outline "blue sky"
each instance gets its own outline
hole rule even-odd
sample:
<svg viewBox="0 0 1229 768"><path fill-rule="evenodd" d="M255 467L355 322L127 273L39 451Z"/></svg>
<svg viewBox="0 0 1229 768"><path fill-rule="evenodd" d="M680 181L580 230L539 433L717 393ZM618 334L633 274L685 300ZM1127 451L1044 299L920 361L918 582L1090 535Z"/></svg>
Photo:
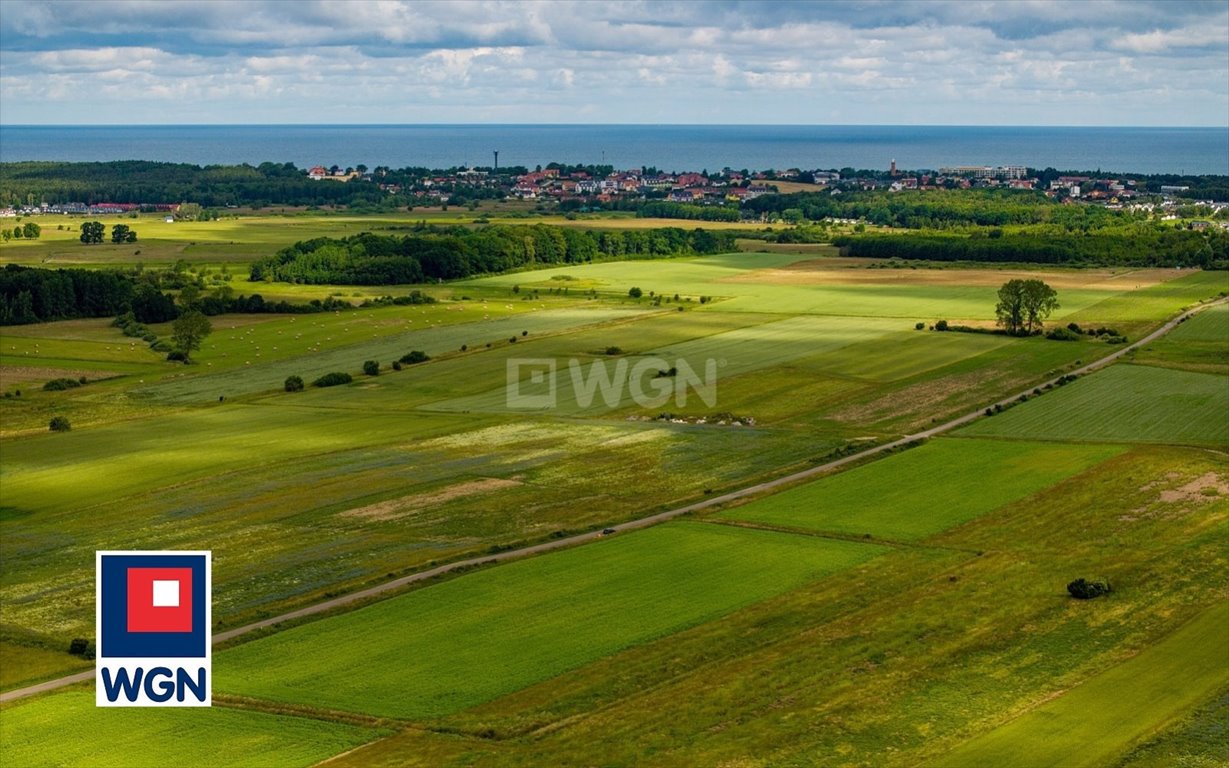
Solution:
<svg viewBox="0 0 1229 768"><path fill-rule="evenodd" d="M0 124L316 123L717 123L1229 126L1229 0L1186 2L928 0L921 2L453 2L119 1L0 0Z"/></svg>

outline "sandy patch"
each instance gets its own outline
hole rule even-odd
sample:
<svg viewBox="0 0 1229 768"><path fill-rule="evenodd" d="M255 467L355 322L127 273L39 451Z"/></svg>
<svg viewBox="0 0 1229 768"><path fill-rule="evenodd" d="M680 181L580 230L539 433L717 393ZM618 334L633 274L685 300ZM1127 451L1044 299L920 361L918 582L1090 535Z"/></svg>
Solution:
<svg viewBox="0 0 1229 768"><path fill-rule="evenodd" d="M341 512L340 517L382 521L386 521L400 519L453 500L478 495L522 484L513 480L493 478L485 478L456 484L432 492L409 495Z"/></svg>
<svg viewBox="0 0 1229 768"><path fill-rule="evenodd" d="M998 287L1009 279L1042 279L1056 289L1087 289L1113 291L1131 290L1152 286L1180 276L1180 271L1165 269L1113 270L1071 270L1051 271L1037 270L938 268L868 269L864 259L859 266L835 265L833 259L807 259L779 268L757 269L719 279L718 282L790 285L912 285Z"/></svg>
<svg viewBox="0 0 1229 768"><path fill-rule="evenodd" d="M1159 498L1163 502L1167 503L1190 502L1202 503L1211 501L1221 496L1229 495L1229 481L1213 472L1209 472L1179 487L1161 491Z"/></svg>

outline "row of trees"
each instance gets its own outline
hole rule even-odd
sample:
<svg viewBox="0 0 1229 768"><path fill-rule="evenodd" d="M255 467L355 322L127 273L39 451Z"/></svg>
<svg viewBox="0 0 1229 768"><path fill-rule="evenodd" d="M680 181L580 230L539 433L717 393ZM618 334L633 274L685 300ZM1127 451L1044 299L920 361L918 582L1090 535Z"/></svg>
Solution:
<svg viewBox="0 0 1229 768"><path fill-rule="evenodd" d="M94 221L88 221L81 224L80 241L84 244L99 244L104 241L105 231L105 226L102 222ZM112 226L111 242L116 244L133 243L137 241L137 234L127 224L116 224Z"/></svg>
<svg viewBox="0 0 1229 768"><path fill-rule="evenodd" d="M741 221L741 215L737 207L710 206L687 204L664 201L645 202L637 207L636 214L638 218L665 218L689 220L736 222Z"/></svg>
<svg viewBox="0 0 1229 768"><path fill-rule="evenodd" d="M1229 231L1147 230L1111 231L1080 236L1065 236L1028 233L980 237L964 237L933 233L841 236L834 239L833 244L839 246L843 255L876 258L895 258L934 261L959 261L1176 267L1229 268Z"/></svg>
<svg viewBox="0 0 1229 768"><path fill-rule="evenodd" d="M604 259L664 257L712 253L734 249L732 235L701 230L688 231L677 228L595 232L543 225L523 226L498 225L470 231L462 228L425 229L403 237L365 233L343 239L321 238L297 243L251 265L250 280L320 284L389 285L454 279L540 265L583 263Z"/></svg>
<svg viewBox="0 0 1229 768"><path fill-rule="evenodd" d="M94 162L79 163L38 161L0 164L0 205L21 205L39 202L54 204L73 202L98 203L144 203L189 200L207 208L221 208L230 205L350 205L378 203L386 195L375 183L358 179L343 183L322 183L310 179L291 163L263 163L259 165L211 166L141 161Z"/></svg>
<svg viewBox="0 0 1229 768"><path fill-rule="evenodd" d="M6 228L0 231L0 235L4 241L8 241L12 239L38 239L41 235L41 227L37 224L33 222L26 222L25 224L16 226L11 230Z"/></svg>
<svg viewBox="0 0 1229 768"><path fill-rule="evenodd" d="M62 269L52 270L22 267L10 264L0 271L0 325L13 325L65 319L112 316L127 310L133 304L134 292L134 281L118 272L78 269Z"/></svg>
<svg viewBox="0 0 1229 768"><path fill-rule="evenodd" d="M939 229L969 226L993 226L1053 223L1071 231L1085 231L1124 221L1125 214L1097 206L1064 206L1037 191L988 190L939 190L912 192L906 195L884 191L849 191L837 196L825 191L777 195L766 195L743 202L743 210L759 216L774 214L787 218L803 218L814 221L830 217L860 219L876 225L916 229Z"/></svg>

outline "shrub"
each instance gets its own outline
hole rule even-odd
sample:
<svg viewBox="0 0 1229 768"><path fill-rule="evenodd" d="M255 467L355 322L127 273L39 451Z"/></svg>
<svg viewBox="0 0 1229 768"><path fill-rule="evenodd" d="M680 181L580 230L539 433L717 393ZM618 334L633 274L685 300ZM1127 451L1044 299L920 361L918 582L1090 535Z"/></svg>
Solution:
<svg viewBox="0 0 1229 768"><path fill-rule="evenodd" d="M365 375L372 376L376 376L379 374L380 366L379 361L370 360L363 362L363 371Z"/></svg>
<svg viewBox="0 0 1229 768"><path fill-rule="evenodd" d="M420 350L414 350L402 356L399 361L404 364L414 364L424 362L430 359L426 353Z"/></svg>
<svg viewBox="0 0 1229 768"><path fill-rule="evenodd" d="M1068 330L1076 334L1082 334L1083 332L1080 326L1076 322L1071 322L1066 326Z"/></svg>
<svg viewBox="0 0 1229 768"><path fill-rule="evenodd" d="M168 352L172 350L171 344L165 340L158 340L150 345L150 349L157 352Z"/></svg>
<svg viewBox="0 0 1229 768"><path fill-rule="evenodd" d="M392 363L392 367L394 371L400 371L403 367L402 363L399 360Z"/></svg>
<svg viewBox="0 0 1229 768"><path fill-rule="evenodd" d="M460 348L461 353L462 352L466 352L468 348L467 344L462 344Z"/></svg>
<svg viewBox="0 0 1229 768"><path fill-rule="evenodd" d="M68 378L56 378L45 383L42 388L45 391L63 391L68 389L80 387L83 383L79 380Z"/></svg>
<svg viewBox="0 0 1229 768"><path fill-rule="evenodd" d="M617 346L608 346L605 350L605 355L613 356L623 354L623 350Z"/></svg>
<svg viewBox="0 0 1229 768"><path fill-rule="evenodd" d="M631 287L628 292L629 297L636 299L641 298L643 294L642 290L638 287Z"/></svg>
<svg viewBox="0 0 1229 768"><path fill-rule="evenodd" d="M919 331L924 329L926 324L923 322L917 322L915 325L915 330L919 330Z"/></svg>
<svg viewBox="0 0 1229 768"><path fill-rule="evenodd" d="M523 336L521 337L526 337L528 334L528 330L523 330L521 335Z"/></svg>
<svg viewBox="0 0 1229 768"><path fill-rule="evenodd" d="M935 331L948 331L948 322L945 320L940 320L935 323L934 328Z"/></svg>
<svg viewBox="0 0 1229 768"><path fill-rule="evenodd" d="M180 350L172 350L167 355L166 359L169 361L188 363L188 357L186 353Z"/></svg>
<svg viewBox="0 0 1229 768"><path fill-rule="evenodd" d="M1080 337L1079 331L1074 331L1069 328L1059 327L1052 329L1046 333L1046 338L1059 341L1077 341Z"/></svg>
<svg viewBox="0 0 1229 768"><path fill-rule="evenodd" d="M1128 338L1126 336L1118 335L1109 336L1106 340L1106 343L1111 344L1124 344L1128 342Z"/></svg>
<svg viewBox="0 0 1229 768"><path fill-rule="evenodd" d="M66 432L71 430L71 426L69 420L63 416L54 416L49 423L49 430L55 432Z"/></svg>
<svg viewBox="0 0 1229 768"><path fill-rule="evenodd" d="M68 652L73 655L80 656L84 654L89 646L90 645L88 640L84 638L75 638L71 640Z"/></svg>
<svg viewBox="0 0 1229 768"><path fill-rule="evenodd" d="M1083 600L1092 599L1107 593L1111 591L1110 585L1106 582L1098 581L1089 581L1083 578L1079 578L1067 584L1067 590L1072 597Z"/></svg>
<svg viewBox="0 0 1229 768"><path fill-rule="evenodd" d="M332 372L324 375L313 381L312 385L316 387L328 387L352 383L352 378L350 374L343 372Z"/></svg>
<svg viewBox="0 0 1229 768"><path fill-rule="evenodd" d="M302 378L297 375L292 375L287 377L284 383L284 388L286 392L296 392L304 390L304 383Z"/></svg>

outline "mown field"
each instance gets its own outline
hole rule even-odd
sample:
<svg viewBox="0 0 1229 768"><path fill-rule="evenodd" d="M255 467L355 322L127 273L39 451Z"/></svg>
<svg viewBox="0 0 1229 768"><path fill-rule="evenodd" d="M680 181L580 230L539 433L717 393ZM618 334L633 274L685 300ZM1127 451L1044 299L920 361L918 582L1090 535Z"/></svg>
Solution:
<svg viewBox="0 0 1229 768"><path fill-rule="evenodd" d="M509 765L602 764L943 765L946 754L1001 732L1026 745L1048 713L1123 706L1100 681L1134 656L1167 647L1192 662L1190 647L1164 638L1228 597L1222 578L1229 561L1229 417L1222 310L1211 310L1120 363L927 444L735 506L563 551L462 574L356 609L227 647L214 658L220 699L208 723L133 712L124 737L76 689L17 703L0 710L0 748L30 765L140 753L162 761L177 727L187 759L224 764L307 764L374 740L337 761L341 765ZM70 638L93 636L93 550L105 548L206 548L214 550L214 619L219 630L449 561L604 527L797 470L982 407L1119 349L1087 337L1073 343L913 329L940 319L990 325L996 287L1011 276L1039 276L1059 287L1057 324L1112 325L1133 337L1226 287L1225 274L1167 270L883 269L849 259L752 252L693 259L593 264L423 287L441 303L292 316L220 315L192 366L172 365L99 319L4 329L0 338L0 586L0 683L5 689L83 668L65 649ZM718 370L713 402L639 403L629 392L583 407L564 381L553 409L516 409L506 400L508 381L540 395L524 359L613 369L652 358ZM1095 735L1105 764L1150 749L1207 753L1200 717L1217 686L1133 708L1130 728ZM232 219L234 239L188 244L149 228L151 254L234 266L276 243ZM241 284L270 295L360 298L377 289ZM45 231L46 243L20 246L35 261L41 246L97 264L112 257ZM1071 601L1063 587L1076 576L1110 579L1115 592L1088 604ZM352 385L285 393L284 378L349 371ZM77 390L41 392L41 382L67 374L91 379ZM392 372L392 361L417 348L432 360ZM1055 754L1082 734L1066 714ZM339 217L297 220L342 235ZM68 415L72 432L47 433L50 416ZM90 751L99 733L123 747ZM382 363L380 376L360 375L367 359ZM355 226L400 226L378 219L354 219Z"/></svg>

